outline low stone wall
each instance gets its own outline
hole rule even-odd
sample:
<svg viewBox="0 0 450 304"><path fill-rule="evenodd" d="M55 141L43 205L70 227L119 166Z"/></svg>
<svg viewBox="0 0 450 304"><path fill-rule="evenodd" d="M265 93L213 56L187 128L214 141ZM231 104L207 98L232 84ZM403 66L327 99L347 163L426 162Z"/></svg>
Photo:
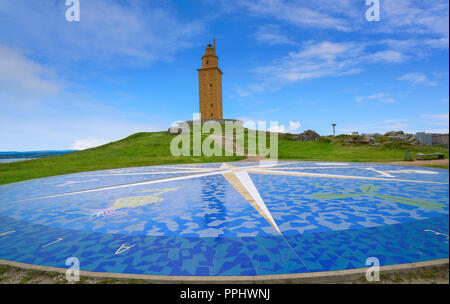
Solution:
<svg viewBox="0 0 450 304"><path fill-rule="evenodd" d="M204 119L200 121L202 126L206 123L208 122L215 121L222 125L224 125L228 122L229 123L237 123L239 127L240 126L243 126L243 122L241 120L229 119L223 119L219 120L215 119ZM168 130L169 133L174 134L179 134L181 133L181 129L180 124L183 123L187 123L187 125L191 128L193 127L194 121L190 120L190 121L179 122L177 126L170 127Z"/></svg>
<svg viewBox="0 0 450 304"><path fill-rule="evenodd" d="M227 122L235 123L237 122L241 125L243 125L243 122L239 120L233 119L223 119L219 120L215 119L202 119L201 122L202 125L206 123L207 122L215 121L220 123L221 124L225 124ZM190 120L192 121L184 121L192 128L194 121Z"/></svg>

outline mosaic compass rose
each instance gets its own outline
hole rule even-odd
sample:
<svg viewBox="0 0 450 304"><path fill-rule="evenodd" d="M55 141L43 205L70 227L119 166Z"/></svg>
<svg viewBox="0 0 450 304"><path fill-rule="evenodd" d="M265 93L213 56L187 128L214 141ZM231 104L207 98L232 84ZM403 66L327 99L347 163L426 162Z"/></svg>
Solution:
<svg viewBox="0 0 450 304"><path fill-rule="evenodd" d="M427 171L413 170L385 171L377 170L371 167L362 168L358 168L379 174L374 177L307 172L308 170L343 168L349 169L353 167L345 163L322 163L315 166L291 166L285 167L286 163L280 163L272 161L262 161L258 164L254 165L235 165L224 163L219 167L205 167L194 164L173 166L157 166L162 171L140 172L125 170L116 171L108 174L93 174L92 177L115 176L152 175L165 174L186 174L181 176L178 175L166 178L147 180L131 183L70 192L30 198L21 201L35 199L50 198L68 196L84 193L94 192L147 185L165 183L173 181L185 180L216 175L222 175L236 191L238 191L247 202L280 234L282 233L249 174L260 174L294 176L302 176L328 178L354 179L371 180L385 180L409 182L432 183L440 183L433 181L422 181L406 179L396 179L393 174L397 172L404 173L433 174L435 172ZM119 211L114 206L103 210L96 211L95 216L104 215L127 214ZM428 203L435 208L442 208L439 204ZM423 202L421 206L427 206L427 202ZM79 183L77 182L65 182L64 186L69 183ZM397 198L397 202L402 203L405 199L403 201ZM163 200L158 198L153 201ZM318 193L316 197L322 197ZM333 198L332 194L329 198Z"/></svg>
<svg viewBox="0 0 450 304"><path fill-rule="evenodd" d="M0 259L32 264L64 268L67 257L79 256L82 270L98 272L174 276L249 276L317 272L364 268L368 256L378 257L384 266L448 258L448 171L439 169L360 163L280 161L208 163L151 166L84 172L38 179L0 186Z"/></svg>

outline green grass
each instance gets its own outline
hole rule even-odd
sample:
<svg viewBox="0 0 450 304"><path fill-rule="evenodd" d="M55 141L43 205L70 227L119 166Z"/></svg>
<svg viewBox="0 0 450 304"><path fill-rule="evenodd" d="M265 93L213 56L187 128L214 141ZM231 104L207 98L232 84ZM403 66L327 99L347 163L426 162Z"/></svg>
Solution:
<svg viewBox="0 0 450 304"><path fill-rule="evenodd" d="M11 269L12 268L8 265L0 265L0 275L2 275Z"/></svg>
<svg viewBox="0 0 450 304"><path fill-rule="evenodd" d="M32 274L28 274L22 278L19 283L20 284L24 284L32 280L33 279L33 275Z"/></svg>
<svg viewBox="0 0 450 304"><path fill-rule="evenodd" d="M70 173L116 168L146 166L165 164L176 164L206 162L236 161L245 158L236 156L228 157L205 157L207 156L175 157L170 154L170 143L174 136L166 133L168 132L154 132L152 133L137 133L119 141L95 148L55 157L37 159L33 160L15 163L0 164L0 184L5 184L24 180Z"/></svg>
<svg viewBox="0 0 450 304"><path fill-rule="evenodd" d="M377 146L359 145L345 145L331 142L325 138L318 141L308 142L303 142L284 140L279 140L279 159L311 160L357 162L379 162L402 161L407 150L412 151L414 159L417 153L430 153L439 152L444 153L447 159L449 155L448 150L440 147L417 146L409 145L395 145L390 143Z"/></svg>
<svg viewBox="0 0 450 304"><path fill-rule="evenodd" d="M25 180L49 176L87 171L131 167L171 164L236 161L245 158L236 156L228 157L209 157L203 156L175 157L170 154L170 143L174 136L164 132L154 132L152 133L137 133L122 140L99 147L55 157L45 158L15 163L0 164L0 184L5 184ZM449 154L447 149L440 147L426 147L386 142L378 146L356 145L346 145L341 142L326 138L313 142L300 142L292 140L292 136L282 135L279 139L279 159L284 160L338 161L349 162L379 162L402 161L407 150L412 151L414 158L416 153L424 153L443 152L448 159ZM248 136L246 131L245 140L247 148ZM436 166L442 168L448 168L448 166Z"/></svg>
<svg viewBox="0 0 450 304"><path fill-rule="evenodd" d="M101 279L101 280L96 283L98 284L114 284L118 282L116 279L110 278L105 278Z"/></svg>
<svg viewBox="0 0 450 304"><path fill-rule="evenodd" d="M74 283L77 284L86 284L87 280L87 278L82 276L80 276L78 281Z"/></svg>

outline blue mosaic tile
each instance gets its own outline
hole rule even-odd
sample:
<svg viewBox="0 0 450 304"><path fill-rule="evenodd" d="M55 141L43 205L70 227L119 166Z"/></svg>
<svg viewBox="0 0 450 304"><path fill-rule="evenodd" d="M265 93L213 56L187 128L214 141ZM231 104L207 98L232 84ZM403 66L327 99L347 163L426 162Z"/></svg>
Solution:
<svg viewBox="0 0 450 304"><path fill-rule="evenodd" d="M282 162L272 169L278 175L249 172L249 176L281 233L236 190L220 172L221 164L211 164L159 166L97 171L51 177L0 186L0 259L32 264L65 268L66 258L74 256L80 260L81 270L103 272L158 275L200 276L262 275L312 272L364 268L367 257L377 257L382 265L389 265L448 258L449 210L448 170L367 164L338 164L307 162ZM231 163L236 167L243 170L258 163ZM280 171L311 174L302 176L279 175ZM363 178L341 178L342 176Z"/></svg>

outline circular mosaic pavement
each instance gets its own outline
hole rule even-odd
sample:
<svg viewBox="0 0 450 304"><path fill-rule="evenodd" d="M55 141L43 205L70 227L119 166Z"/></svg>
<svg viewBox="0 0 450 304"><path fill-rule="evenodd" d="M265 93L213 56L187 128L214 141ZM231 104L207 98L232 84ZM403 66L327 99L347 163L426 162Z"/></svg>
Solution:
<svg viewBox="0 0 450 304"><path fill-rule="evenodd" d="M303 273L364 268L369 257L378 257L381 266L435 260L449 257L449 187L447 170L374 164L351 163L301 162L254 163L225 163L142 167L88 172L38 179L0 186L0 259L36 265L66 268L66 258L73 257L79 258L81 271L154 275L193 276L246 276Z"/></svg>

